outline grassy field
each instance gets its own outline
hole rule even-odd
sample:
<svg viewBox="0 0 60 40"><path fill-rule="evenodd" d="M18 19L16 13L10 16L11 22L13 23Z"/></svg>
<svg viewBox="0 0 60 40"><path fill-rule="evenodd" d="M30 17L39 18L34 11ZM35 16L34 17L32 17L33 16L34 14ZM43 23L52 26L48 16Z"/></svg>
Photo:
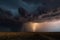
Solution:
<svg viewBox="0 0 60 40"><path fill-rule="evenodd" d="M60 33L55 33L43 32L34 32L36 33L32 32L0 32L0 40L41 40L39 39L44 40L59 40L59 37L57 36L60 36Z"/></svg>

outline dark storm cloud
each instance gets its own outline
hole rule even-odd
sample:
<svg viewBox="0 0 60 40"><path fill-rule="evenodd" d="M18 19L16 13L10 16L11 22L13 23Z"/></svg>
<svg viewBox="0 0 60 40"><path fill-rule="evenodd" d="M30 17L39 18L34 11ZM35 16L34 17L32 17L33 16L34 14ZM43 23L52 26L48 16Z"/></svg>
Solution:
<svg viewBox="0 0 60 40"><path fill-rule="evenodd" d="M8 10L12 12L13 15L18 15L18 13L17 9L19 6L18 1L20 0L0 0L0 7Z"/></svg>
<svg viewBox="0 0 60 40"><path fill-rule="evenodd" d="M57 0L56 2L56 0L52 2L50 2L47 0L0 0L0 7L2 7L8 9L12 11L15 16L17 12L18 13L17 9L21 6L22 7L26 10L30 12L35 11L36 10L38 6L43 6L43 5L48 8L52 8L53 6L53 8L59 6L60 5L60 1ZM45 3L46 3L46 4L45 5Z"/></svg>
<svg viewBox="0 0 60 40"><path fill-rule="evenodd" d="M18 7L18 0L0 0L0 5L5 5L9 7Z"/></svg>
<svg viewBox="0 0 60 40"><path fill-rule="evenodd" d="M30 12L35 10L35 9L39 6L35 4L31 4L31 0L29 5L28 3L21 1L23 0L0 0L0 7L10 10L13 12L13 15L17 15L15 14L18 13L17 9L21 6L22 7L28 11Z"/></svg>

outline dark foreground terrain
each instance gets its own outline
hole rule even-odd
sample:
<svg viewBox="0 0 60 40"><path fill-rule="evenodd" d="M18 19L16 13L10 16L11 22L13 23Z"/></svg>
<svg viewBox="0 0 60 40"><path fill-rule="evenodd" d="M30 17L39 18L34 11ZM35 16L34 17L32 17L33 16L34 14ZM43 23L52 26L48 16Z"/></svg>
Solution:
<svg viewBox="0 0 60 40"><path fill-rule="evenodd" d="M0 40L60 40L59 37L60 37L60 33L46 33L48 32L44 33L38 33L26 32L16 32L18 33L14 32L0 32Z"/></svg>

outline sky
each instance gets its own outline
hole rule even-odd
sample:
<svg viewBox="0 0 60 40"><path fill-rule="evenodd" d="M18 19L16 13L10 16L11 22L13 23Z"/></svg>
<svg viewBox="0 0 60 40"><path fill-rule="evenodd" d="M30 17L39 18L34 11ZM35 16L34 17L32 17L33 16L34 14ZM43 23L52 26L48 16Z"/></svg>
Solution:
<svg viewBox="0 0 60 40"><path fill-rule="evenodd" d="M26 11L31 12L37 12L36 8L37 9L40 5L41 8L45 7L48 8L52 8L59 7L60 5L60 1L58 0L52 0L54 1L48 0L28 0L30 1L26 0L0 0L0 7L7 10L11 11L13 16L18 16L19 15L18 10L19 7L21 7L25 9Z"/></svg>
<svg viewBox="0 0 60 40"><path fill-rule="evenodd" d="M26 11L31 12L32 12L36 10L38 6L43 7L44 6L48 8L55 7L59 6L60 4L59 5L60 1L57 1L59 0L52 2L54 1L50 2L47 0L28 0L30 1L26 0L0 0L0 7L4 8L13 12L11 13L16 16L18 15L18 9L20 6L23 7ZM46 5L43 5L43 3L46 3Z"/></svg>

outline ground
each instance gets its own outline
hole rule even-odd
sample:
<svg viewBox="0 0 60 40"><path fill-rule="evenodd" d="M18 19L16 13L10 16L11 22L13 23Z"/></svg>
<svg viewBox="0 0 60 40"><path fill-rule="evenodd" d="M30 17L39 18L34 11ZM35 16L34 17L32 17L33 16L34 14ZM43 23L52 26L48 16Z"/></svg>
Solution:
<svg viewBox="0 0 60 40"><path fill-rule="evenodd" d="M35 32L0 32L0 39L3 40L59 40L58 36L60 36L60 33L54 33L44 32L39 32L41 33L37 32L33 33Z"/></svg>

